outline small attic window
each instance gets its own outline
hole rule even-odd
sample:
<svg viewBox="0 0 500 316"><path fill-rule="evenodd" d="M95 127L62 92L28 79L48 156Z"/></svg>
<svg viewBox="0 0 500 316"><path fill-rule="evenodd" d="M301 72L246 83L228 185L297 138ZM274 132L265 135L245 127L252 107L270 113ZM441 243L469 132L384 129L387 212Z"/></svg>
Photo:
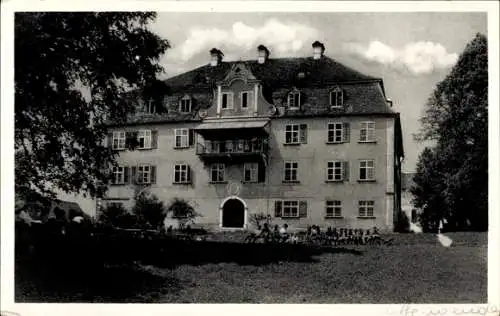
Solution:
<svg viewBox="0 0 500 316"><path fill-rule="evenodd" d="M291 109L299 109L300 107L300 95L301 97L300 91L296 90L294 90L290 92L289 91L287 99L288 103L288 107Z"/></svg>
<svg viewBox="0 0 500 316"><path fill-rule="evenodd" d="M343 93L342 89L338 87L336 87L331 91L330 92L330 106L333 108L343 107L344 96Z"/></svg>
<svg viewBox="0 0 500 316"><path fill-rule="evenodd" d="M180 101L179 108L179 112L182 113L189 113L191 112L192 104L192 98L189 96L184 96Z"/></svg>
<svg viewBox="0 0 500 316"><path fill-rule="evenodd" d="M238 66L235 70L235 73L239 73L241 70Z"/></svg>
<svg viewBox="0 0 500 316"><path fill-rule="evenodd" d="M157 113L156 112L156 106L154 101L151 97L146 103L144 107L146 113L151 114Z"/></svg>

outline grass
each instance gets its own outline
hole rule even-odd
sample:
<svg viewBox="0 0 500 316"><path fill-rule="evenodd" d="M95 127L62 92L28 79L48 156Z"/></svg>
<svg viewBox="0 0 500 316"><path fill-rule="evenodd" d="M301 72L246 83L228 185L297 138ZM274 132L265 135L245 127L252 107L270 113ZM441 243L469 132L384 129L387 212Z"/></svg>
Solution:
<svg viewBox="0 0 500 316"><path fill-rule="evenodd" d="M31 262L20 260L16 266L16 302L38 302L57 301L80 302L211 303L481 303L487 301L487 233L449 233L454 242L451 248L444 248L438 243L435 234L414 234L396 235L393 246L348 246L326 249L307 247L238 244L234 242L175 243L165 246L161 252L138 261L133 258L104 265L97 261L79 260L79 267L70 267L60 262L49 268L39 260ZM95 253L95 258L101 258L101 254Z"/></svg>

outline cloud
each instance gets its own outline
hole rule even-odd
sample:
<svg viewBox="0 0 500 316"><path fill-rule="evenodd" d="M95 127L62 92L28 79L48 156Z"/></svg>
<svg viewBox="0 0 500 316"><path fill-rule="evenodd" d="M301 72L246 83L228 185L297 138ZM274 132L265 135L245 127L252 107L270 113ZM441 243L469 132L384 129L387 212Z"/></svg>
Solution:
<svg viewBox="0 0 500 316"><path fill-rule="evenodd" d="M456 62L459 56L455 53L449 53L443 45L428 41L422 41L410 43L399 49L393 48L379 41L372 41L367 46L355 43L350 43L345 45L346 50L366 60L398 69L406 69L415 75L428 74L440 69L446 69L452 67Z"/></svg>
<svg viewBox="0 0 500 316"><path fill-rule="evenodd" d="M269 19L263 25L257 26L250 26L240 21L233 24L229 30L217 28L205 28L197 26L191 28L185 41L171 50L170 56L176 60L187 61L196 55L201 52L208 53L208 50L213 47L225 47L231 54L256 48L260 44L264 44L269 48L273 56L281 56L294 53L301 49L304 45L317 39L318 31L314 28L290 21L284 22L274 19Z"/></svg>

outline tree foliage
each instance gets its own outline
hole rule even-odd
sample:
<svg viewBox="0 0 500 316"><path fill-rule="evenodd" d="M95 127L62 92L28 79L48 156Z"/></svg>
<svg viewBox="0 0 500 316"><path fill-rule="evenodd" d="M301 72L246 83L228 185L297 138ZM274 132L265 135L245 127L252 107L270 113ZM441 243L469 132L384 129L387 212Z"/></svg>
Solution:
<svg viewBox="0 0 500 316"><path fill-rule="evenodd" d="M448 76L438 84L428 101L421 121L422 127L418 140L431 140L437 143L435 147L424 150L419 159L415 181L415 186L412 190L416 206L422 209L421 223L431 230L443 217L453 229L472 228L482 230L487 229L488 222L487 217L488 207L487 202L488 180L488 77L487 40L484 35L477 34L475 38L468 44Z"/></svg>
<svg viewBox="0 0 500 316"><path fill-rule="evenodd" d="M98 195L109 178L109 165L114 163L115 155L110 149L105 147L103 140L106 133L104 124L107 117L122 123L134 107L120 98L125 91L155 85L157 76L163 69L158 63L161 56L169 47L169 43L147 29L147 25L156 18L156 13L135 12L61 13L57 12L15 13L15 164L16 192L35 190L51 196L55 188L70 193L88 193L93 196Z"/></svg>

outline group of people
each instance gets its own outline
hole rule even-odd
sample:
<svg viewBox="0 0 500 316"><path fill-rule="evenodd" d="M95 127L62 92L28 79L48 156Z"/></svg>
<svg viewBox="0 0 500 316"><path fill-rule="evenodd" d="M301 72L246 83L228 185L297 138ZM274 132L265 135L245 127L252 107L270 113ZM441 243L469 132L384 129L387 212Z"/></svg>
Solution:
<svg viewBox="0 0 500 316"><path fill-rule="evenodd" d="M260 224L257 231L249 234L245 239L245 242L254 243L261 240L265 243L271 242L276 243L311 243L323 245L331 245L352 244L356 245L375 244L387 243L388 241L382 239L376 226L371 230L339 228L341 229L329 227L324 231L317 225L308 226L306 230L292 233L288 232L288 226L286 223L281 226L275 225L271 231L269 224L264 223L261 228Z"/></svg>

